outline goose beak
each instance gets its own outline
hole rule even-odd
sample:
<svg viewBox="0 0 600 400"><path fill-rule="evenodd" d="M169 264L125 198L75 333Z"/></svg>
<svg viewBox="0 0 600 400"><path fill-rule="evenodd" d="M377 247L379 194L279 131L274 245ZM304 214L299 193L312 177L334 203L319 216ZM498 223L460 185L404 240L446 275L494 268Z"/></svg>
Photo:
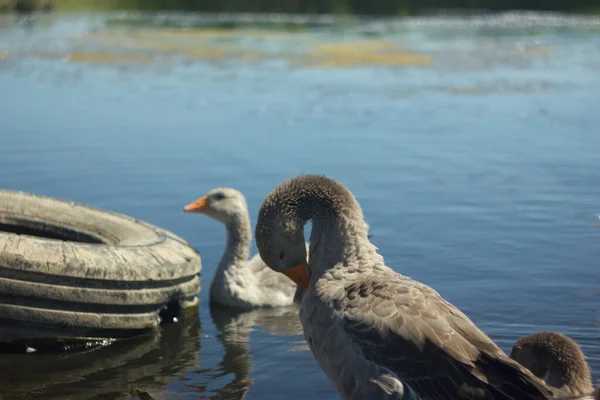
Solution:
<svg viewBox="0 0 600 400"><path fill-rule="evenodd" d="M184 207L183 211L185 212L192 213L205 213L208 209L208 196L204 196L200 198Z"/></svg>
<svg viewBox="0 0 600 400"><path fill-rule="evenodd" d="M308 289L308 285L310 277L309 276L308 265L306 261L304 261L299 264L295 266L284 271L283 273L294 282L299 286L304 289Z"/></svg>

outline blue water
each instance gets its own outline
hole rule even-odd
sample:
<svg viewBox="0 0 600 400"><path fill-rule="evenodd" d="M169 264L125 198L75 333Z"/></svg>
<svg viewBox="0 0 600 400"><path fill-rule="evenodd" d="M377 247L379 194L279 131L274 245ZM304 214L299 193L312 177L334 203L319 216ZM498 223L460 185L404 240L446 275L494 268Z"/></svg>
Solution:
<svg viewBox="0 0 600 400"><path fill-rule="evenodd" d="M595 227L600 209L600 23L597 19L511 14L481 18L429 18L319 26L295 33L248 30L199 34L179 29L177 15L148 15L139 32L123 22L128 15L86 14L56 14L23 23L2 15L0 32L0 186L82 202L134 216L172 231L189 241L201 253L203 284L199 313L157 337L84 360L52 356L35 359L35 355L16 356L9 394L19 397L28 392L35 398L124 396L135 388L171 398L278 399L282 397L336 399L336 394L305 346L295 313L267 310L236 316L210 310L207 289L224 247L225 229L214 220L181 212L183 206L216 186L236 187L246 195L253 225L263 197L280 182L301 172L328 174L350 187L362 206L375 243L391 267L429 285L461 309L507 352L518 337L540 330L558 330L576 339L586 354L597 381L600 377L600 228ZM345 43L367 53L361 41L392 43L431 59L427 65L361 61L332 67L312 63L310 55L318 45ZM171 18L171 27L160 31L158 22ZM86 371L90 359L100 362Z"/></svg>

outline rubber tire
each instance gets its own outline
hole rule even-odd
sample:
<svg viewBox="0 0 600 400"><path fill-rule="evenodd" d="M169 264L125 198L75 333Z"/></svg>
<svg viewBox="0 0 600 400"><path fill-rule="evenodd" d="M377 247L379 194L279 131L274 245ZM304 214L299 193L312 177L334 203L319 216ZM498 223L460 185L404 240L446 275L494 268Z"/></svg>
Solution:
<svg viewBox="0 0 600 400"><path fill-rule="evenodd" d="M78 330L78 335L83 330L133 330L153 328L160 323L159 313L168 304L176 302L183 308L196 305L200 286L201 257L186 241L172 233L152 225L121 214L48 197L0 189L0 327L3 319Z"/></svg>

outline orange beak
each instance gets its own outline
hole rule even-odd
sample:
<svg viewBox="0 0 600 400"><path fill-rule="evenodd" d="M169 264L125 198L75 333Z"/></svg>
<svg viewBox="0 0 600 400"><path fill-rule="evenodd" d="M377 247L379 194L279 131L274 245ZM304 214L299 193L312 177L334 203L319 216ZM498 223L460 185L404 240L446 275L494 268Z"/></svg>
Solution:
<svg viewBox="0 0 600 400"><path fill-rule="evenodd" d="M205 213L208 209L208 205L209 201L207 196L204 196L200 198L184 207L183 211L185 212L194 213Z"/></svg>
<svg viewBox="0 0 600 400"><path fill-rule="evenodd" d="M306 261L303 262L283 272L284 274L299 286L305 289L308 289L308 285L310 277L309 274L308 265Z"/></svg>

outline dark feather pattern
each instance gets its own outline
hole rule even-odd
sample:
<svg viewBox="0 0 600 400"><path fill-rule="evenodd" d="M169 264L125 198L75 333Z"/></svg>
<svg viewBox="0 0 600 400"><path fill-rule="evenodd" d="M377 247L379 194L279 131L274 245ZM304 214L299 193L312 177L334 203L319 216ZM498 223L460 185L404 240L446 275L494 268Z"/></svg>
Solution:
<svg viewBox="0 0 600 400"><path fill-rule="evenodd" d="M433 289L391 271L346 286L346 297L336 305L343 314L343 328L361 349L365 357L396 373L398 377L424 399L547 399L552 397L552 392L515 362L511 360L461 312L443 299Z"/></svg>

